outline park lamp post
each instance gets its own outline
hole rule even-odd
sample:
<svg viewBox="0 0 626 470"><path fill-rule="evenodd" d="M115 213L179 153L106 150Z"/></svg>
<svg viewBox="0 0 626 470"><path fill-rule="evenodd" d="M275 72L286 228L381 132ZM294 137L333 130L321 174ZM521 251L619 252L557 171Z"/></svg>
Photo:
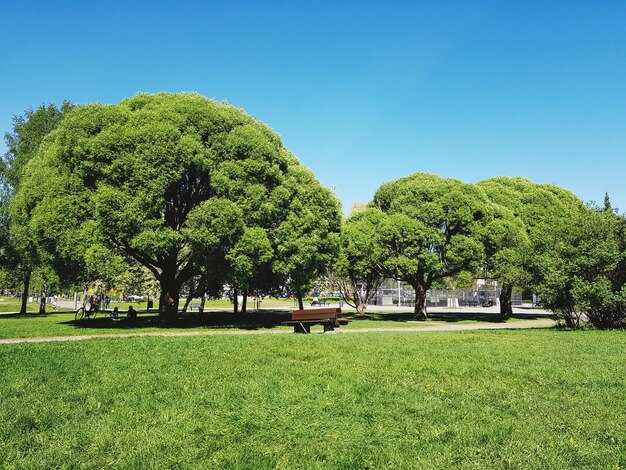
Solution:
<svg viewBox="0 0 626 470"><path fill-rule="evenodd" d="M400 307L401 305L401 281L399 280L397 280L398 299L398 303L397 306Z"/></svg>

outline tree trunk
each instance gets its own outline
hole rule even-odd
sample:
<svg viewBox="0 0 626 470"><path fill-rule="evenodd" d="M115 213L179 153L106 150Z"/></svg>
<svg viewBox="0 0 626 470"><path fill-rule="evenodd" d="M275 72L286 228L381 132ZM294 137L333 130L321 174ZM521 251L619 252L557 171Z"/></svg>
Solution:
<svg viewBox="0 0 626 470"><path fill-rule="evenodd" d="M23 290L21 299L21 303L20 314L27 314L27 304L30 286L31 274L30 270L24 275L23 282Z"/></svg>
<svg viewBox="0 0 626 470"><path fill-rule="evenodd" d="M419 283L412 286L415 291L415 299L414 310L415 318L419 320L425 320L428 318L426 310L426 293L427 289L423 284Z"/></svg>
<svg viewBox="0 0 626 470"><path fill-rule="evenodd" d="M360 302L356 307L356 315L359 316L364 316L367 308L367 303Z"/></svg>
<svg viewBox="0 0 626 470"><path fill-rule="evenodd" d="M199 313L203 313L204 311L206 299L206 295L204 293L201 298L201 301L199 309Z"/></svg>
<svg viewBox="0 0 626 470"><path fill-rule="evenodd" d="M40 314L46 314L46 293L42 293L40 298L39 313Z"/></svg>
<svg viewBox="0 0 626 470"><path fill-rule="evenodd" d="M499 297L500 307L500 321L506 321L512 314L512 285L503 284L501 292Z"/></svg>
<svg viewBox="0 0 626 470"><path fill-rule="evenodd" d="M234 310L234 314L238 314L239 313L238 300L238 289L235 287L233 290L233 300Z"/></svg>
<svg viewBox="0 0 626 470"><path fill-rule="evenodd" d="M241 313L245 314L246 312L247 314L247 297L248 299L247 289L243 292L242 299L242 304Z"/></svg>
<svg viewBox="0 0 626 470"><path fill-rule="evenodd" d="M160 281L161 290L158 317L160 323L164 325L171 325L176 323L178 315L178 311L180 290L180 286L172 276L167 276L164 272Z"/></svg>
<svg viewBox="0 0 626 470"><path fill-rule="evenodd" d="M182 313L185 314L186 314L187 310L189 305L192 300L192 298L191 293L186 299L184 305L182 309Z"/></svg>
<svg viewBox="0 0 626 470"><path fill-rule="evenodd" d="M303 296L302 293L297 293L297 298L298 302L299 310L304 310L303 300Z"/></svg>

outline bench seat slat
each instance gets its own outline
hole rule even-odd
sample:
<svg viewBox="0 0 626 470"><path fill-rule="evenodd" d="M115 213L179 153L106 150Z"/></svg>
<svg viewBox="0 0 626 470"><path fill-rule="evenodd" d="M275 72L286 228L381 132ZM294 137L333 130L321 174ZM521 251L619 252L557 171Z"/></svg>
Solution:
<svg viewBox="0 0 626 470"><path fill-rule="evenodd" d="M296 310L292 311L292 320L324 319L332 318L332 319L341 317L341 308L315 308L317 309L301 310Z"/></svg>

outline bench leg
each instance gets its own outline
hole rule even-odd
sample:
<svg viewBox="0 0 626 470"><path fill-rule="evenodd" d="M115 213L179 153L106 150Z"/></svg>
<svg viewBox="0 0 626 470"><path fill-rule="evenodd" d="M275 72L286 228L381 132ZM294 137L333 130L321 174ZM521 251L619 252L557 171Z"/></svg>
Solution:
<svg viewBox="0 0 626 470"><path fill-rule="evenodd" d="M324 324L324 333L333 332L335 331L334 325L330 324Z"/></svg>
<svg viewBox="0 0 626 470"><path fill-rule="evenodd" d="M300 333L305 334L310 333L310 325L306 324L299 323L295 325L294 326L294 333Z"/></svg>

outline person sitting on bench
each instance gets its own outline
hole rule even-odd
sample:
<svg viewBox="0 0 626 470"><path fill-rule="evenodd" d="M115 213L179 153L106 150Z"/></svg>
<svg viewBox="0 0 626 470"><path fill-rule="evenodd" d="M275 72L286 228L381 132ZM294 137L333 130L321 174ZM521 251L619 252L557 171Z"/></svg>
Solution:
<svg viewBox="0 0 626 470"><path fill-rule="evenodd" d="M136 320L137 318L137 311L131 306L128 307L127 317L125 317L129 320Z"/></svg>
<svg viewBox="0 0 626 470"><path fill-rule="evenodd" d="M119 311L118 307L114 307L113 311L111 313L111 317L113 321L118 321L122 320L119 318Z"/></svg>

